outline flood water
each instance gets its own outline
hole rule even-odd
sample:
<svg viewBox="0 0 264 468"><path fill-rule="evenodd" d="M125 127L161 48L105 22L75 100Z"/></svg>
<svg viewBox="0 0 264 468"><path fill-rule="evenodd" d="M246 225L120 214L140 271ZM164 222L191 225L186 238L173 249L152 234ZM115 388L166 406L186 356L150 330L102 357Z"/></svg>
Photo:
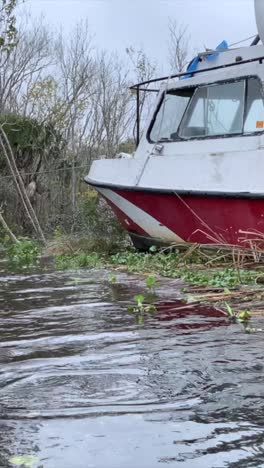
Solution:
<svg viewBox="0 0 264 468"><path fill-rule="evenodd" d="M0 468L15 467L9 460L13 457L29 455L36 457L34 467L53 468L133 468L184 467L188 468L253 467L264 467L264 378L264 346L262 333L245 334L242 326L229 324L219 312L203 308L195 310L182 308L178 300L181 283L164 280L158 288L157 311L154 315L147 315L141 324L126 308L134 295L144 292L144 281L124 274L117 274L117 283L110 284L107 271L53 272L10 274L1 269L0 276Z"/></svg>

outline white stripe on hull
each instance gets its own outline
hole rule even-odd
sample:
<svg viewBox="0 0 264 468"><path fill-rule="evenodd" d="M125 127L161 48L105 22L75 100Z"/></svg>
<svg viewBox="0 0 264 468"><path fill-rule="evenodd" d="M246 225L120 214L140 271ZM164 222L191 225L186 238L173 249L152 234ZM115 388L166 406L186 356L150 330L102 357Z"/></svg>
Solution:
<svg viewBox="0 0 264 468"><path fill-rule="evenodd" d="M184 241L172 231L165 226L161 224L153 217L124 198L117 194L113 190L102 188L96 188L99 192L116 206L135 223L142 229L151 237L162 240L167 242L171 242L184 243Z"/></svg>

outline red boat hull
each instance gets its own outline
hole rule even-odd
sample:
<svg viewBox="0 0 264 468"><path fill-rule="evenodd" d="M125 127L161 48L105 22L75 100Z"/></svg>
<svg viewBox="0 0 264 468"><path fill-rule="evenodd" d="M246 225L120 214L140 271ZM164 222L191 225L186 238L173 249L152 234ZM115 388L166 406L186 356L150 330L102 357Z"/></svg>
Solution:
<svg viewBox="0 0 264 468"><path fill-rule="evenodd" d="M264 199L249 197L214 195L207 196L156 192L158 191L146 191L108 188L104 190L97 188L112 207L123 226L129 232L133 239L141 239L143 244L153 245L159 242L168 244L168 233L173 243L173 234L182 242L190 243L230 245L247 247L253 243L260 245L260 243L264 244Z"/></svg>

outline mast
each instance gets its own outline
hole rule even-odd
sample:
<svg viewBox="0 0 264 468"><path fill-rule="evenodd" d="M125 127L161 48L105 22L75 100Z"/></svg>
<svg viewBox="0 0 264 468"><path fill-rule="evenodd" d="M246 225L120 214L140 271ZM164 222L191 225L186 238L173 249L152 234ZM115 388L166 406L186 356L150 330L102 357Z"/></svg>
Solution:
<svg viewBox="0 0 264 468"><path fill-rule="evenodd" d="M255 12L256 22L258 30L259 35L262 42L264 45L264 0L255 0Z"/></svg>

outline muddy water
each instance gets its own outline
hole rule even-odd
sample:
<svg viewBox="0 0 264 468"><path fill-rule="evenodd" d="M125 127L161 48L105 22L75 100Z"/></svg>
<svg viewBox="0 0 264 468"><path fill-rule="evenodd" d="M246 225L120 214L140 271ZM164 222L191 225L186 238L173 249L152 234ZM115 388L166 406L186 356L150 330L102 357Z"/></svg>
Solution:
<svg viewBox="0 0 264 468"><path fill-rule="evenodd" d="M217 312L202 308L194 311L183 309L178 301L180 284L165 282L159 286L156 314L145 317L144 324L138 324L135 316L127 312L127 304L135 294L143 291L144 282L120 273L115 284L109 284L107 271L83 271L76 273L53 272L10 274L0 271L0 468L15 466L9 462L11 457L29 455L34 456L34 467L53 468L142 468L152 468L169 466L197 468L214 467L264 467L264 434L263 337L262 333L247 335L239 325L231 325Z"/></svg>

